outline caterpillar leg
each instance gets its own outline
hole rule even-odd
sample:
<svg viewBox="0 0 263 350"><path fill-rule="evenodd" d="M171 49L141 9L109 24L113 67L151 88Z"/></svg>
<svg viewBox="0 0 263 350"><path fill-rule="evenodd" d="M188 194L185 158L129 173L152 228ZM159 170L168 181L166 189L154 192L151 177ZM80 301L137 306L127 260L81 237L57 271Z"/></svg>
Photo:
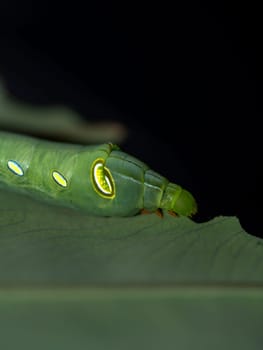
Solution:
<svg viewBox="0 0 263 350"><path fill-rule="evenodd" d="M161 209L157 209L155 212L155 214L161 218L163 218L163 211Z"/></svg>
<svg viewBox="0 0 263 350"><path fill-rule="evenodd" d="M156 209L158 210L154 211L155 214L161 218L163 218L163 213L161 209ZM143 215L152 214L153 212L146 209L142 209L140 213Z"/></svg>
<svg viewBox="0 0 263 350"><path fill-rule="evenodd" d="M178 217L178 215L173 211L169 210L168 212L171 216L176 217Z"/></svg>

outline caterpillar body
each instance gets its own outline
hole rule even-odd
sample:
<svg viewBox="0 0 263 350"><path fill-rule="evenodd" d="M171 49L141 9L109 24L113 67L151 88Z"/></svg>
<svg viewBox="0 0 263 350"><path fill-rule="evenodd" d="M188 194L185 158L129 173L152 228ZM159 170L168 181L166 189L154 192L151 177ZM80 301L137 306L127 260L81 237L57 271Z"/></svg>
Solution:
<svg viewBox="0 0 263 350"><path fill-rule="evenodd" d="M102 216L131 216L137 214L144 209L150 212L164 210L183 216L191 216L197 212L197 204L192 194L178 185L170 182L164 177L152 170L144 163L120 150L118 146L109 143L93 146L76 145L42 140L32 137L4 132L0 132L0 186L15 191L29 194L37 199L50 201L63 206L84 210L87 214Z"/></svg>

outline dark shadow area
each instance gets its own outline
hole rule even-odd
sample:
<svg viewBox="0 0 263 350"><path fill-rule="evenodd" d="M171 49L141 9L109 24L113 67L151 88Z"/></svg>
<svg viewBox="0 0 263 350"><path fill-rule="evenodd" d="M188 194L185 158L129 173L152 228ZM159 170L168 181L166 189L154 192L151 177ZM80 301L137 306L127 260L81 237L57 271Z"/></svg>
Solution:
<svg viewBox="0 0 263 350"><path fill-rule="evenodd" d="M188 189L195 195L199 204L199 212L194 219L200 223L219 215L238 216L241 224L248 233L263 237L262 212L262 127L262 62L261 46L262 24L258 9L247 3L223 2L219 4L194 1L177 5L175 9L169 5L161 2L157 8L125 3L98 2L85 4L77 1L70 5L50 2L2 1L0 7L0 75L6 80L9 91L15 96L26 102L41 104L64 103L78 111L89 120L113 120L126 124L130 131L129 136L122 148L147 163L156 171Z"/></svg>

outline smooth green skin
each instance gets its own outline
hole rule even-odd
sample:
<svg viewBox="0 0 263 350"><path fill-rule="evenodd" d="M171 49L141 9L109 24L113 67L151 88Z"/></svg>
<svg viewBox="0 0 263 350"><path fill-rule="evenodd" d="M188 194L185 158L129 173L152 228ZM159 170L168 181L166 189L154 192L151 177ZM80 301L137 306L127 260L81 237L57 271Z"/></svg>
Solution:
<svg viewBox="0 0 263 350"><path fill-rule="evenodd" d="M196 213L197 209L196 201L191 194L178 185L170 183L167 179L150 169L147 165L135 158L119 150L117 146L110 144L104 144L96 146L89 146L75 145L46 141L22 135L0 132L0 185L19 192L27 193L38 199L46 200L69 207L80 209L93 215L104 216L129 216L137 214L143 209L154 211L161 209L167 210L183 216L190 216ZM96 159L103 159L106 169L111 173L115 186L115 198L105 198L96 191L91 179L91 167ZM17 161L24 171L24 176L18 176L11 172L7 165L9 160ZM52 174L54 170L60 172L68 180L68 186L64 188L60 186L54 181Z"/></svg>

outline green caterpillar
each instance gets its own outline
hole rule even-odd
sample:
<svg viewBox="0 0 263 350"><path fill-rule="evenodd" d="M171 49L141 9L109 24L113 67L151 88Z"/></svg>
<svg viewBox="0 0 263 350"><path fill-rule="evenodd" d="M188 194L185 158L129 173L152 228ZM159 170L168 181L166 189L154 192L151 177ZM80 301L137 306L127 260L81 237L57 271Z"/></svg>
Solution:
<svg viewBox="0 0 263 350"><path fill-rule="evenodd" d="M87 213L100 216L132 216L144 210L151 212L165 210L178 215L191 216L197 212L197 203L191 194L180 186L169 182L166 178L151 170L147 165L135 158L123 152L116 146L111 143L94 146L75 145L46 141L27 136L13 134L5 132L0 132L0 185L5 188L29 194L38 199L50 201L54 203L83 210Z"/></svg>

